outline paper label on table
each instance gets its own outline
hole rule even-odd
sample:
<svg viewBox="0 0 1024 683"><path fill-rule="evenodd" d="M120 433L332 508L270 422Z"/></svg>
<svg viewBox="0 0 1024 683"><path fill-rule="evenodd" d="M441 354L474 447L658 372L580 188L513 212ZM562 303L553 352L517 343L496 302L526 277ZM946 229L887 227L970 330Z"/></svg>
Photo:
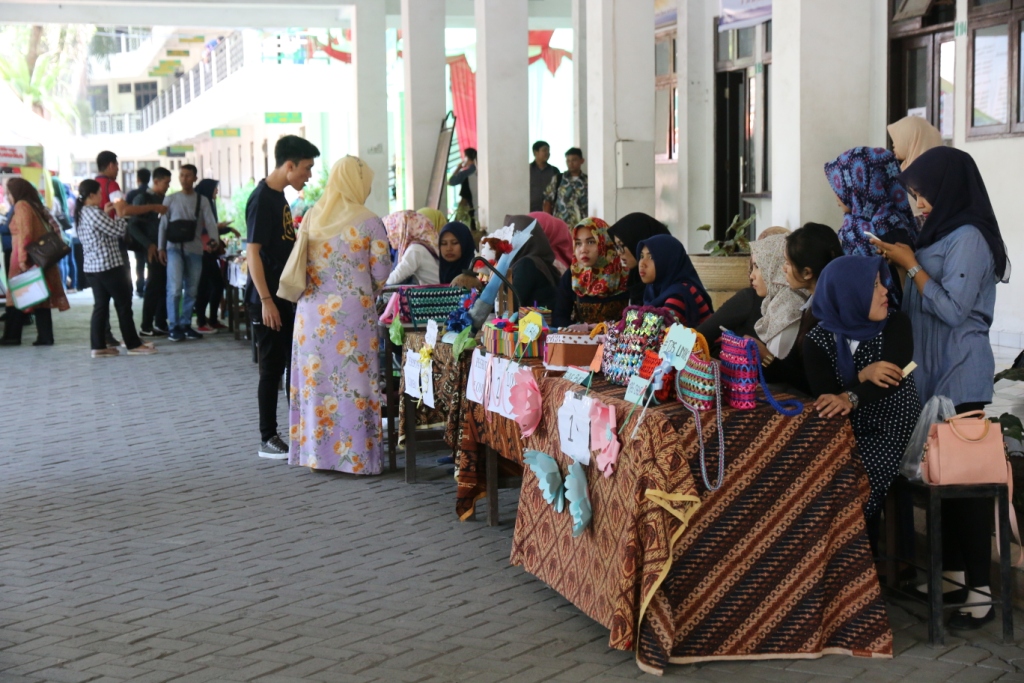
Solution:
<svg viewBox="0 0 1024 683"><path fill-rule="evenodd" d="M433 349L435 347L437 340L439 331L437 322L431 318L426 324L425 343L427 346Z"/></svg>
<svg viewBox="0 0 1024 683"><path fill-rule="evenodd" d="M466 390L467 399L478 404L483 404L484 400L484 389L486 381L486 377L488 361L486 356L477 349L473 352Z"/></svg>
<svg viewBox="0 0 1024 683"><path fill-rule="evenodd" d="M578 398L575 393L570 391L565 393L565 399L558 411L558 424L561 450L563 454L584 465L590 465L590 415L592 399L588 397Z"/></svg>
<svg viewBox="0 0 1024 683"><path fill-rule="evenodd" d="M422 369L418 353L407 352L404 365L403 372L405 383L405 393L410 396L416 398L421 398L420 382Z"/></svg>
<svg viewBox="0 0 1024 683"><path fill-rule="evenodd" d="M680 324L676 323L670 326L668 333L659 351L659 357L668 360L677 371L681 371L686 365L697 339L695 330Z"/></svg>
<svg viewBox="0 0 1024 683"><path fill-rule="evenodd" d="M650 380L644 378L639 375L633 375L630 379L625 396L625 401L640 405L645 401L647 390L650 384Z"/></svg>
<svg viewBox="0 0 1024 683"><path fill-rule="evenodd" d="M569 366L562 377L564 379L582 386L586 386L586 382L590 376L590 370L573 366Z"/></svg>
<svg viewBox="0 0 1024 683"><path fill-rule="evenodd" d="M420 387L419 388L422 395L423 402L430 408L435 408L434 396L433 375L432 361L428 361L425 365L421 363Z"/></svg>
<svg viewBox="0 0 1024 683"><path fill-rule="evenodd" d="M502 416L511 418L512 414L511 397L511 388L514 383L514 374L518 369L518 365L506 359L494 356L492 360L491 373L487 404L485 408Z"/></svg>
<svg viewBox="0 0 1024 683"><path fill-rule="evenodd" d="M592 360L590 365L590 369L595 373L601 372L601 370L603 359L603 343L597 346L594 358Z"/></svg>

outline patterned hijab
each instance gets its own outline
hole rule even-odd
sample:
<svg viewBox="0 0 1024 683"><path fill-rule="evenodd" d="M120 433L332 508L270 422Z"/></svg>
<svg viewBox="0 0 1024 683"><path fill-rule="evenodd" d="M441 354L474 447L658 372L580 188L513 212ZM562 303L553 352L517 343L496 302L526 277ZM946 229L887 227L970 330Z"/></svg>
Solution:
<svg viewBox="0 0 1024 683"><path fill-rule="evenodd" d="M603 298L619 294L625 290L625 278L621 259L608 232L608 224L600 218L590 217L582 220L572 230L572 238L574 242L578 231L584 228L589 229L597 241L598 256L593 266L587 267L580 264L574 255L571 263L572 289L576 295L582 297L586 296Z"/></svg>
<svg viewBox="0 0 1024 683"><path fill-rule="evenodd" d="M436 246L439 240L438 232L431 220L419 213L409 210L391 213L383 219L389 242L396 251L398 261L402 258L410 245L417 244L424 246L433 256L437 257Z"/></svg>
<svg viewBox="0 0 1024 683"><path fill-rule="evenodd" d="M669 298L677 298L685 304L687 319L684 323L690 327L696 327L699 322L699 308L696 298L691 291L691 286L697 290L710 308L711 299L704 287L682 243L672 235L656 235L637 243L637 254L638 258L645 245L650 253L655 265L655 281L646 285L643 301L644 306L663 306Z"/></svg>
<svg viewBox="0 0 1024 683"><path fill-rule="evenodd" d="M825 173L832 190L851 211L845 215L839 234L844 253L848 255L875 256L875 251L864 232L869 232L884 241L909 241L911 247L916 243L918 230L917 223L912 214L905 189L898 176L900 172L895 156L889 151L882 148L856 147L845 152L834 160L825 164ZM906 234L906 238L898 240L900 230Z"/></svg>
<svg viewBox="0 0 1024 683"><path fill-rule="evenodd" d="M751 253L761 272L767 291L761 306L761 318L754 324L755 331L763 343L773 339L788 327L801 319L802 309L809 295L805 290L796 291L789 287L784 270L787 234L779 234L759 239L750 243Z"/></svg>

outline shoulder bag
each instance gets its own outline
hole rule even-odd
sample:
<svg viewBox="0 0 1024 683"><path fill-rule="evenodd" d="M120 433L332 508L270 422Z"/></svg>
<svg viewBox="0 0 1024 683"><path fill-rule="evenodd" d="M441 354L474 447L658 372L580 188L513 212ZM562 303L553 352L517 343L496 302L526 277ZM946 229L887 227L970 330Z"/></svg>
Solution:
<svg viewBox="0 0 1024 683"><path fill-rule="evenodd" d="M169 220L165 235L166 241L172 243L185 243L193 241L195 237L198 223L202 196L196 193L196 205L195 214L193 219L182 219L170 221Z"/></svg>
<svg viewBox="0 0 1024 683"><path fill-rule="evenodd" d="M41 221L46 231L45 234L29 243L26 247L26 251L31 261L41 269L45 269L57 264L71 252L71 248L64 240L62 234L54 229L48 220L36 214L37 218Z"/></svg>

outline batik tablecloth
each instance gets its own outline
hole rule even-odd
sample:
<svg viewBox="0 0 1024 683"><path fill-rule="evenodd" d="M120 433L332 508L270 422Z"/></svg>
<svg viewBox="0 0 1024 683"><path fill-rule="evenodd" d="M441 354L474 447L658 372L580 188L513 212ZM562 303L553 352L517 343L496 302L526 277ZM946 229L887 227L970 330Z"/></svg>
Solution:
<svg viewBox="0 0 1024 683"><path fill-rule="evenodd" d="M445 442L454 450L462 418L465 388L472 355L470 351L464 351L461 358L457 360L454 356L452 345L438 340L435 344L432 359L433 382L435 408L432 409L421 403L417 410L417 427L440 424L445 424ZM403 366L405 354L409 352L418 353L425 343L424 333L406 331L403 346ZM405 401L399 401L399 439L403 438L405 431ZM404 374L399 387L400 395L404 395Z"/></svg>

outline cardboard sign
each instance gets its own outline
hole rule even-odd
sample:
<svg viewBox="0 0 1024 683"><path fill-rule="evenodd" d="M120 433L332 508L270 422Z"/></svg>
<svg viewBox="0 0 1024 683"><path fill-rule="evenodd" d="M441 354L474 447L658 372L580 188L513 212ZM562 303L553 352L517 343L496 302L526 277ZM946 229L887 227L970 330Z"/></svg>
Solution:
<svg viewBox="0 0 1024 683"><path fill-rule="evenodd" d="M564 401L558 412L558 423L560 442L562 453L583 465L590 465L590 416L592 399L588 397L578 398L574 392L566 392Z"/></svg>
<svg viewBox="0 0 1024 683"><path fill-rule="evenodd" d="M625 401L640 405L643 403L646 398L647 390L650 384L650 380L644 378L639 375L633 375L628 383L625 397Z"/></svg>
<svg viewBox="0 0 1024 683"><path fill-rule="evenodd" d="M466 390L467 399L478 404L483 404L484 400L484 391L488 361L486 356L477 349L473 352Z"/></svg>
<svg viewBox="0 0 1024 683"><path fill-rule="evenodd" d="M669 361L677 371L681 371L687 364L697 339L695 330L677 323L671 325L659 352L661 358Z"/></svg>
<svg viewBox="0 0 1024 683"><path fill-rule="evenodd" d="M403 373L405 382L405 393L414 398L422 398L420 386L422 370L422 366L419 360L419 354L407 352L403 369Z"/></svg>
<svg viewBox="0 0 1024 683"><path fill-rule="evenodd" d="M601 370L603 359L603 344L600 344L597 348L595 355L590 365L590 369L595 373L601 372Z"/></svg>

